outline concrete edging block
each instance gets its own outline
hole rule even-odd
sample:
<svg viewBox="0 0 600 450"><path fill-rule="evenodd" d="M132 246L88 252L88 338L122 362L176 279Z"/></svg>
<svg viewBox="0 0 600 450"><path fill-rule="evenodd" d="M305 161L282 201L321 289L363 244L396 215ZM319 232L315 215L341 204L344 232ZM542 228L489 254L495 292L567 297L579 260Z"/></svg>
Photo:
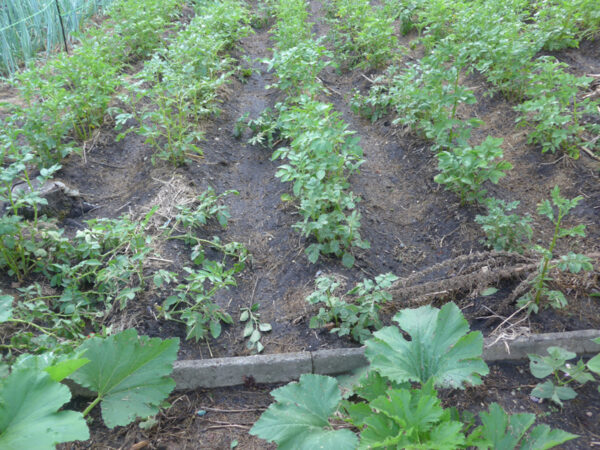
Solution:
<svg viewBox="0 0 600 450"><path fill-rule="evenodd" d="M326 375L334 375L350 372L355 369L368 365L368 361L364 355L365 347L321 350L312 352L302 352L258 355L243 357L218 358L199 360L181 360L175 362L172 377L176 384L176 390L188 390L202 388L216 388L243 385L251 376L254 382L263 384L288 382L298 379L302 374L311 373ZM488 362L526 360L529 353L545 355L546 349L551 346L558 346L576 353L580 356L590 356L600 353L600 345L591 341L600 336L600 330L582 330L570 332L541 334L522 337L512 340L501 340L497 342L493 339L488 338L484 340L483 358ZM94 394L69 381L69 386L75 395L89 396Z"/></svg>
<svg viewBox="0 0 600 450"><path fill-rule="evenodd" d="M246 378L251 376L256 383L282 383L298 379L302 374L309 373L328 375L334 375L348 372L367 365L368 361L364 355L364 347L358 348L344 348L304 352L199 360L184 360L175 362L172 376L176 383L176 390L224 387L244 384ZM541 334L522 337L512 340L497 340L488 338L484 340L483 358L488 362L526 360L529 353L545 354L546 349L551 346L560 346L581 356L600 353L600 346L590 340L600 336L600 330L584 330L570 332Z"/></svg>
<svg viewBox="0 0 600 450"><path fill-rule="evenodd" d="M298 378L301 373L312 373L312 360L310 352L297 352L293 353L258 355L243 357L219 358L200 360L183 360L175 362L172 377L176 383L176 389L180 390L200 388L213 388L240 385L252 377L255 383L270 383L287 382Z"/></svg>
<svg viewBox="0 0 600 450"><path fill-rule="evenodd" d="M312 352L312 359L313 363L312 370L314 374L333 375L349 372L357 368L368 365L368 361L364 354L364 347L358 348L347 348L323 350Z"/></svg>
<svg viewBox="0 0 600 450"><path fill-rule="evenodd" d="M494 343L493 339L486 339L486 344L484 345L483 358L487 361L526 360L528 354L536 354L545 355L548 347L554 346L561 347L569 351L574 352L581 356L596 354L600 352L600 344L596 344L591 340L600 336L600 330L581 330L579 331L540 334L523 337L512 340L502 340Z"/></svg>

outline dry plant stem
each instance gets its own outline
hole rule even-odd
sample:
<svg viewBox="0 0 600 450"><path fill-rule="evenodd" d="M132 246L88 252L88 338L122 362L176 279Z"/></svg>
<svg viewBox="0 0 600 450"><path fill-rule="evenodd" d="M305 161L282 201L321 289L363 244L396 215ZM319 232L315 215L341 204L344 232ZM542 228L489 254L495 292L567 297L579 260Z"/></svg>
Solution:
<svg viewBox="0 0 600 450"><path fill-rule="evenodd" d="M265 408L243 409L223 409L207 407L200 406L199 409L209 411L224 413L238 413L251 412L264 411L267 409Z"/></svg>
<svg viewBox="0 0 600 450"><path fill-rule="evenodd" d="M237 428L245 430L249 430L250 428L250 426L239 425L235 424L230 424L226 425L216 425L210 426L205 428L205 430L215 429L224 428Z"/></svg>
<svg viewBox="0 0 600 450"><path fill-rule="evenodd" d="M428 303L433 295L448 294L459 291L485 287L504 279L508 279L527 274L525 280L519 284L513 293L501 306L501 310L507 307L520 294L531 287L530 283L539 267L539 261L531 257L509 252L481 252L468 255L464 255L442 262L394 283L390 290L395 301L407 300L414 304L421 304ZM419 282L421 278L441 270L447 273L433 281ZM600 253L592 253L587 255L589 258L596 259L600 257ZM447 275L451 270L455 272L462 272L463 274L456 276ZM558 264L559 259L549 261L550 265ZM519 264L515 262L525 262L525 264Z"/></svg>
<svg viewBox="0 0 600 450"><path fill-rule="evenodd" d="M501 322L490 334L490 335L494 335L500 328L512 318L522 311L526 309L529 305L524 305L524 306L520 308L514 312L508 317ZM522 319L515 323L516 324L511 324L510 327L512 327L519 323L523 321L525 319Z"/></svg>

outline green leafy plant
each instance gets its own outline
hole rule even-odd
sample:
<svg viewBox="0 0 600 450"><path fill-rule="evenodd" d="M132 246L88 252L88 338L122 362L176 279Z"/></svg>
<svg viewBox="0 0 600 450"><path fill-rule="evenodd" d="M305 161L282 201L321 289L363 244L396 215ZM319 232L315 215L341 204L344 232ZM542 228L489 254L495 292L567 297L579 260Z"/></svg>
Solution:
<svg viewBox="0 0 600 450"><path fill-rule="evenodd" d="M87 141L103 123L110 101L121 81L118 75L132 57L141 56L159 46L163 33L181 6L179 0L144 0L142 6L136 0L118 1L109 12L109 18L99 27L91 27L86 34L78 37L78 43L70 54L61 53L51 59L42 67L33 66L15 76L13 83L23 98L25 106L12 108L13 119L8 122L10 130L7 135L21 145L25 144L38 157L41 164L47 166L57 163L65 156L79 147L74 141Z"/></svg>
<svg viewBox="0 0 600 450"><path fill-rule="evenodd" d="M316 80L320 72L331 63L326 59L332 56L325 46L321 45L320 41L307 40L298 42L295 46L288 48L284 47L279 51L276 50L270 60L265 61L268 65L268 70L275 69L278 78L277 82L266 87L268 88L277 88L284 91L289 95L293 97L303 95L307 95L313 98L318 94L325 91L324 86Z"/></svg>
<svg viewBox="0 0 600 450"><path fill-rule="evenodd" d="M372 329L380 329L382 324L378 313L382 305L391 300L391 295L386 291L398 278L394 275L390 273L377 276L374 280L363 280L341 297L335 295L336 291L340 284L333 276L320 276L315 282L317 290L309 295L306 299L309 304L322 304L317 315L312 317L309 324L311 328L331 327L331 333L336 333L340 336L350 336L358 342L363 342L370 337Z"/></svg>
<svg viewBox="0 0 600 450"><path fill-rule="evenodd" d="M579 99L577 95L582 88L586 88L593 79L589 77L577 77L565 71L568 66L550 57L541 57L533 63L529 84L524 93L529 99L514 108L523 114L517 119L517 123L534 127L528 137L528 142L542 145L542 152L562 150L575 159L579 157L579 146L585 142L584 134L589 128L582 119L586 115L593 115L597 113L596 108L599 103L589 98Z"/></svg>
<svg viewBox="0 0 600 450"><path fill-rule="evenodd" d="M222 228L226 228L230 215L229 208L221 201L226 195L240 195L236 190L229 190L217 195L213 188L209 188L195 198L175 206L178 211L175 217L175 221L165 233L168 239L179 239L192 246L191 259L195 264L203 264L205 257L205 246L221 251L224 256L222 263L225 263L225 257L232 257L238 261L234 263L236 273L242 271L250 257L248 251L243 244L236 242L223 243L216 235L210 240L199 237L197 233L207 224L209 220L214 218ZM164 227L170 225L170 220ZM184 234L174 234L180 231Z"/></svg>
<svg viewBox="0 0 600 450"><path fill-rule="evenodd" d="M558 239L570 236L585 236L585 225L581 224L570 228L560 227L564 218L583 198L579 196L572 199L567 199L561 196L559 187L555 186L551 192L552 203L546 199L538 205L538 214L549 219L555 227L551 243L548 248L538 245L534 245L534 250L541 254L540 268L532 283L532 290L518 300L518 306L527 308L529 312L537 312L542 304L542 299L547 299L547 305L556 308L563 308L568 303L562 291L549 289L548 282L553 279L549 276L550 271L557 268L562 271L568 270L572 273L578 273L582 270L587 271L592 270L593 267L589 258L583 255L571 252L562 256L558 262L554 262L554 250Z"/></svg>
<svg viewBox="0 0 600 450"><path fill-rule="evenodd" d="M477 118L461 119L458 115L459 105L476 103L476 98L471 89L465 87L460 83L461 75L470 71L468 52L462 48L462 44L452 39L448 38L417 63L409 64L403 71L396 67L389 68L384 76L376 79L368 95L364 98L354 97L353 108L374 120L389 109L396 109L397 117L392 123L403 125L431 140L435 151L454 146L466 147L473 128L483 123Z"/></svg>
<svg viewBox="0 0 600 450"><path fill-rule="evenodd" d="M310 374L305 374L300 377L299 383L291 383L275 390L271 394L277 402L271 405L250 430L250 434L255 435L267 440L276 442L279 449L303 449L308 450L316 447L346 449L355 449L359 440L349 429L333 430L328 418L338 409L341 397L336 380L330 377Z"/></svg>
<svg viewBox="0 0 600 450"><path fill-rule="evenodd" d="M392 446L396 448L455 448L464 447L467 441L463 430L463 424L453 419L451 410L444 410L433 386L432 379L418 389L398 388L381 391L377 389L367 395L368 403L345 403L349 416L349 422L360 429L360 448L370 448L382 446ZM365 396L363 388L360 393Z"/></svg>
<svg viewBox="0 0 600 450"><path fill-rule="evenodd" d="M526 434L535 421L535 415L530 413L520 413L509 415L496 403L492 403L489 408L489 412L481 412L480 417L482 422L481 435L486 441L486 447L495 449L502 448L511 449L515 448L528 449L548 449L560 445L569 440L576 438L577 436L558 429L552 429L547 425L544 424L535 426L527 436Z"/></svg>
<svg viewBox="0 0 600 450"><path fill-rule="evenodd" d="M575 398L577 394L575 390L570 386L574 383L582 385L590 381L595 381L594 377L588 370L594 370L596 362L593 359L589 361L588 366L580 359L576 364L566 362L575 358L577 355L560 347L553 347L547 349L548 356L542 356L534 354L529 354L530 364L530 371L535 377L543 380L551 375L550 379L538 384L532 391L531 395L539 398L551 400L558 405L563 406L562 400L569 400Z"/></svg>
<svg viewBox="0 0 600 450"><path fill-rule="evenodd" d="M416 309L404 309L392 319L399 324L400 328L411 336L411 341L407 341L396 327L386 327L374 333L374 338L366 342L367 348L365 354L370 359L372 368L392 381L400 383L410 381L424 383L432 378L436 386L462 388L464 383L476 385L481 383L481 376L486 376L489 370L481 358L483 347L483 338L480 332L468 332L469 327L456 304L448 303L440 309L427 306Z"/></svg>
<svg viewBox="0 0 600 450"><path fill-rule="evenodd" d="M350 173L355 172L362 163L362 150L358 145L358 140L340 118L339 114L332 111L332 105L312 100L305 96L298 98L298 105L283 107L278 121L280 129L281 136L290 140L289 147L281 147L274 151L272 159L283 158L289 163L279 166L276 176L282 180L293 182L293 194L300 198L300 212L304 219L293 226L298 229L306 236L314 236L317 241L306 249L309 261L316 262L321 254L333 254L341 258L344 265L351 267L354 262L354 257L350 251L350 247L369 248L368 242L362 240L359 231L361 215L355 208L358 200L353 193L345 191L348 186L347 177Z"/></svg>
<svg viewBox="0 0 600 450"><path fill-rule="evenodd" d="M40 294L41 289L39 285L22 288L23 295L18 297L18 301L11 295L0 295L0 323L10 323L19 327L10 335L10 343L3 343L2 348L10 352L24 351L32 351L38 353L51 350L59 352L71 352L85 337L86 322L91 321L96 317L96 312L75 311L71 314L63 314L56 311L52 306L52 300L59 299L59 295L44 296ZM37 288L35 295L32 288Z"/></svg>
<svg viewBox="0 0 600 450"><path fill-rule="evenodd" d="M213 218L224 228L226 227L230 214L227 206L221 202L223 197L230 194L238 195L237 191L228 191L217 195L213 189L209 188L197 197L176 206L178 212L173 223L169 220L163 227L171 226L165 232L166 239L178 239L192 246L190 256L191 261L200 268L184 267L185 279L173 288L174 293L166 297L162 305L156 307L161 317L185 324L187 331L187 339L207 339L209 334L214 338L220 337L223 324L232 324L233 320L229 314L213 301L213 297L220 291L236 285L235 275L244 270L246 261L251 257L243 244L236 242L224 243L216 236L209 240L198 236L197 233ZM178 280L177 274L163 270L154 275L154 285L161 289ZM222 253L221 262L206 258L205 248L209 247Z"/></svg>
<svg viewBox="0 0 600 450"><path fill-rule="evenodd" d="M240 323L246 323L243 332L243 337L248 339L247 346L248 350L255 350L257 354L263 351L264 347L260 340L263 333L271 331L272 327L270 323L264 322L260 322L260 314L257 312L260 306L260 303L255 303L250 307L245 307L241 308L241 313L239 319Z"/></svg>
<svg viewBox="0 0 600 450"><path fill-rule="evenodd" d="M164 31L173 27L173 20L179 16L183 4L178 0L143 0L143 8L138 0L122 0L113 3L109 9L109 14L112 20L110 24L113 38L111 42L113 51L117 49L122 52L126 59L140 60L147 57L162 44Z"/></svg>
<svg viewBox="0 0 600 450"><path fill-rule="evenodd" d="M317 75L329 64L327 58L329 54L319 41L312 39L311 24L307 22L307 6L303 0L281 0L277 6L277 21L273 35L277 45L272 59L268 61L269 67L275 70L278 81L270 87L277 87L288 94L286 101L278 103L273 110L266 110L258 119L249 121L248 125L255 133L250 143L267 143L270 147L284 140L290 144L275 150L271 159L283 158L287 162L280 166L276 174L282 181L292 182L292 195L285 193L281 200L290 201L297 197L300 201L299 210L303 220L293 225L306 237L312 237L317 241L310 244L306 250L309 261L315 263L321 254L332 254L342 258L342 263L348 267L354 265L355 257L351 251L352 247L368 248L369 244L361 238L359 231L361 217L355 205L360 199L348 190L347 177L362 165L362 152L357 139L333 109L333 105L318 101L316 96L326 90Z"/></svg>
<svg viewBox="0 0 600 450"><path fill-rule="evenodd" d="M493 198L487 198L484 202L488 212L486 216L477 215L474 220L481 226L487 238L481 242L497 251L503 250L521 253L529 247L533 232L531 225L532 218L528 215L522 216L515 214L508 214L505 212L514 210L518 207L519 201L507 202Z"/></svg>
<svg viewBox="0 0 600 450"><path fill-rule="evenodd" d="M540 0L535 2L535 26L536 32L542 35L544 40L544 48L548 50L559 50L569 47L578 47L580 41L592 35L600 29L600 15L589 0L575 0L567 3L563 3L555 0Z"/></svg>
<svg viewBox="0 0 600 450"><path fill-rule="evenodd" d="M177 338L162 340L158 338L138 337L136 329L129 329L120 333L103 339L96 337L87 340L78 348L91 361L69 377L74 381L98 394L83 413L85 417L97 404L101 405L103 422L110 428L129 424L137 417L147 417L157 414L161 404L176 385L170 376L180 343Z"/></svg>
<svg viewBox="0 0 600 450"><path fill-rule="evenodd" d="M178 338L163 340L158 338L138 337L136 330L130 329L115 335L103 338L93 337L84 342L76 352L60 355L49 352L38 355L23 354L15 360L10 369L10 374L0 375L0 445L4 448L29 448L52 449L57 443L89 439L89 431L84 419L97 404L101 404L103 420L108 427L130 424L136 417L146 417L157 413L164 400L174 387L174 382L169 376L179 348ZM68 387L59 383L67 377L96 393L97 397L82 413L69 410L60 410L71 397Z"/></svg>
<svg viewBox="0 0 600 450"><path fill-rule="evenodd" d="M47 200L41 196L39 187L44 185L61 166L55 165L46 169L42 169L37 179L32 179L29 174L28 164L36 159L31 152L26 152L15 157L0 154L7 160L8 164L3 168L0 174L0 204L5 210L0 216L0 268L5 268L9 275L16 277L18 281L22 281L30 272L41 266L40 262L41 258L50 258L57 247L55 240L59 240L60 233L52 223L39 217L38 212L41 206L47 204ZM32 220L27 220L24 216L28 210L32 213ZM16 190L13 186L19 182L25 187Z"/></svg>
<svg viewBox="0 0 600 450"><path fill-rule="evenodd" d="M35 368L16 368L6 378L0 379L0 447L8 449L31 448L51 450L55 448L56 444L76 440L89 440L89 431L81 413L68 410L62 410L63 405L71 399L71 394L67 386L61 384L53 379L49 373Z"/></svg>
<svg viewBox="0 0 600 450"><path fill-rule="evenodd" d="M121 127L130 119L135 119L137 127L120 134L120 139L129 132L136 131L146 139L155 149L152 162L157 158L179 165L203 154L198 145L203 139L203 133L198 126L199 119L218 112L218 92L235 72L232 68L232 59L225 53L236 41L250 33L248 12L238 0L228 0L224 2L210 2L197 6L198 12L187 27L173 38L167 48L157 51L136 77L137 81L130 85L129 92L120 97L129 111L116 114L116 122Z"/></svg>
<svg viewBox="0 0 600 450"><path fill-rule="evenodd" d="M328 20L331 27L328 37L336 49L335 56L342 65L349 66L379 68L391 59L397 47L397 40L394 34L393 17L389 16L384 8L373 8L367 0L336 0L330 5L332 18Z"/></svg>
<svg viewBox="0 0 600 450"><path fill-rule="evenodd" d="M135 222L126 218L116 219L94 219L87 222L89 228L77 232L72 242L65 243L62 254L55 263L49 264L44 270L52 285L63 288L63 293L58 301L60 312L72 313L79 308L93 307L101 301L109 311L114 302L119 304L120 309L124 309L128 301L132 300L144 284L143 264L151 250L150 246L151 238L143 230L155 210L152 210L141 223Z"/></svg>
<svg viewBox="0 0 600 450"><path fill-rule="evenodd" d="M180 283L174 288L175 294L166 298L161 306L157 306L160 315L166 319L178 321L185 324L187 329L187 339L199 340L208 338L208 332L214 339L220 336L222 329L221 323L232 324L233 320L229 314L212 301L212 297L220 290L237 285L233 274L237 273L235 268L227 269L223 263L205 260L201 269L183 268L186 273L185 283Z"/></svg>
<svg viewBox="0 0 600 450"><path fill-rule="evenodd" d="M487 191L481 185L488 180L495 184L505 175L505 171L511 169L512 165L506 161L495 161L503 156L501 147L502 139L488 136L482 144L474 147L457 147L450 151L442 151L437 154L438 162L438 167L441 172L434 179L437 183L444 184L447 188L460 196L461 204L482 201Z"/></svg>
<svg viewBox="0 0 600 450"><path fill-rule="evenodd" d="M348 391L342 397L339 383L333 378L316 375L302 375L299 382L294 382L272 392L275 401L253 426L249 433L278 444L280 449L307 449L316 447L352 449L357 448L514 448L520 444L524 448L551 448L577 436L558 430L551 430L547 425L539 425L526 435L535 420L534 414L507 415L495 402L488 411L480 414L482 425L473 429L473 416L467 412L462 417L455 408L444 409L434 387L435 384L459 387L465 382L480 382L479 375L487 374L487 367L481 358L482 338L480 333L465 334L468 330L468 325L455 304L447 304L441 311L431 307L400 311L399 316L414 326L411 343L405 341L394 326L377 332L380 336L367 342L367 357L371 364L357 381L352 381ZM405 356L404 361L395 360L397 368L409 367L415 369L413 375L401 376L380 360L396 352ZM388 329L394 329L398 337L393 339L394 348L370 345L381 340L381 333ZM346 422L357 429L358 437L340 421ZM419 382L419 387L411 387L407 380Z"/></svg>

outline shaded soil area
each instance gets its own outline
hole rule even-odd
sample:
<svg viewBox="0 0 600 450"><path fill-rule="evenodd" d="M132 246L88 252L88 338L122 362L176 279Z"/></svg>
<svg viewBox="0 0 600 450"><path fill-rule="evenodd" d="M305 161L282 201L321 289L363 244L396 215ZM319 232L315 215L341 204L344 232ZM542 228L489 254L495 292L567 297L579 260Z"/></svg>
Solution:
<svg viewBox="0 0 600 450"><path fill-rule="evenodd" d="M247 144L248 134L237 140L233 135L237 120L246 113L252 119L282 98L279 92L264 88L274 80L259 59L270 57L269 31L264 27L243 40L232 56L251 59L252 75L235 79L221 95L223 103L220 115L202 124L206 139L202 146L204 158L175 169L161 161L151 165L152 148L133 132L119 142L109 122L85 158L72 156L65 160L58 176L97 208L81 217L63 222L68 234L86 225L82 221L96 217L143 216L156 204L166 215L174 205L213 187L217 193L234 188L240 195L226 197L232 217L225 231L213 224L204 229L205 237L219 236L222 240L243 242L253 256L252 263L238 277L238 286L218 294L214 300L234 317L234 325L224 327L222 337L209 343L185 341L185 328L179 324L156 319L155 311L164 299L163 293L149 287L122 311L108 320L117 330L133 326L143 335L182 338L179 359L248 355L238 309L260 302L261 320L274 326L261 340L267 353L272 353L354 346L350 340L308 328L309 317L317 311L304 300L313 289L316 275L337 274L349 288L362 279L391 271L402 278L454 257L484 250L481 230L473 218L486 212L473 206L461 206L457 197L434 183L437 163L429 144L390 124L394 117L386 117L373 124L353 114L348 103L355 90L365 93L378 73L327 69L321 77L330 94L327 98L361 139L366 161L359 173L351 177L352 190L361 196L362 234L372 248L358 251L353 269L344 268L339 260L324 258L311 265L303 252L309 243L290 227L300 218L293 205L281 203L280 196L291 188L274 177L279 162L271 160L271 149ZM587 238L562 240L556 253L572 251L590 254L600 251L600 163L583 153L578 161L542 152L527 143L526 130L515 128L514 105L499 95L487 96L490 86L476 73L465 81L475 88L478 104L459 112L466 117L477 116L486 123L473 134L477 142L489 135L504 138L504 156L514 167L498 185L485 186L491 195L508 201L520 200L519 213L532 213L535 242L549 244L553 230L550 223L535 214L537 203L549 197L551 188L558 185L565 197L583 196L583 200L567 219L568 224L586 223ZM136 425L110 430L95 424L91 442L61 448L128 448L148 440L146 448L169 449L227 449L235 439L243 450L272 448L247 434L247 430L271 401L268 392L274 387L250 385L235 388L181 393L171 396L172 407L158 416L158 425L146 432ZM526 366L494 365L483 386L461 392L443 393L445 403L476 412L497 401L510 412L534 411L539 421L585 436L563 448L590 448L600 443L600 395L596 387L589 384L560 411L547 403L533 403L528 394L535 383ZM546 310L523 323L531 333L600 328L600 300L589 294L600 293L598 264L593 271L581 276L556 276L555 283L566 295L570 306L562 311ZM435 306L454 299L474 328L489 334L511 311L500 311L500 305L520 280L503 281L497 294L484 298L478 291L430 297ZM574 49L554 54L577 74L600 73L600 41L591 40ZM188 247L177 241L156 243L160 257L149 261L145 269L147 276L160 268L177 271L190 264ZM400 309L411 304L396 302L386 308L385 324ZM322 12L319 2L312 2L314 20L318 21ZM319 21L314 29L319 35L327 31ZM407 57L419 57L419 48L409 52ZM234 413L208 410L252 410ZM152 230L158 233L161 215ZM409 37L399 36L400 41L407 44ZM209 411L200 417L199 409Z"/></svg>

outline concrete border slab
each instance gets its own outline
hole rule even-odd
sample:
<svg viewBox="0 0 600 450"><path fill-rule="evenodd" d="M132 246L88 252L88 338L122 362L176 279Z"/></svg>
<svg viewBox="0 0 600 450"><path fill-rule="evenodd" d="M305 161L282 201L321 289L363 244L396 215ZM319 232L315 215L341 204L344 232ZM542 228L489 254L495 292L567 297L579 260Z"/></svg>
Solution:
<svg viewBox="0 0 600 450"><path fill-rule="evenodd" d="M176 361L172 375L176 383L176 390L233 386L243 384L245 377L252 376L257 383L282 383L298 379L303 373L314 373L328 375L346 373L368 364L363 347L322 350L313 352L305 352L200 360ZM483 357L487 362L503 361L526 360L529 353L544 354L546 349L551 346L560 346L581 356L596 354L600 352L600 345L593 343L592 339L600 336L600 330L583 330L571 332L541 334L518 338L514 340L503 340L495 342L491 339L485 339Z"/></svg>
<svg viewBox="0 0 600 450"><path fill-rule="evenodd" d="M219 358L200 360L184 360L175 362L172 377L176 383L176 389L181 390L187 389L224 387L244 384L245 380L252 377L256 383L272 383L287 382L298 378L302 373L312 373L312 359L310 351L293 353L257 355L245 357Z"/></svg>
<svg viewBox="0 0 600 450"><path fill-rule="evenodd" d="M188 390L200 388L212 388L242 385L251 376L256 383L266 384L275 383L283 383L298 379L304 373L314 373L328 375L335 375L348 372L367 365L368 361L364 355L364 347L322 350L311 352L302 352L197 360L183 360L175 362L172 377L176 383L176 390ZM596 344L591 340L600 336L600 330L584 330L570 332L541 334L496 342L492 339L485 339L483 357L487 362L517 360L526 360L529 353L545 354L546 349L551 346L560 346L581 356L590 356L600 353L600 344ZM92 393L73 383L69 383L74 395L88 396Z"/></svg>

